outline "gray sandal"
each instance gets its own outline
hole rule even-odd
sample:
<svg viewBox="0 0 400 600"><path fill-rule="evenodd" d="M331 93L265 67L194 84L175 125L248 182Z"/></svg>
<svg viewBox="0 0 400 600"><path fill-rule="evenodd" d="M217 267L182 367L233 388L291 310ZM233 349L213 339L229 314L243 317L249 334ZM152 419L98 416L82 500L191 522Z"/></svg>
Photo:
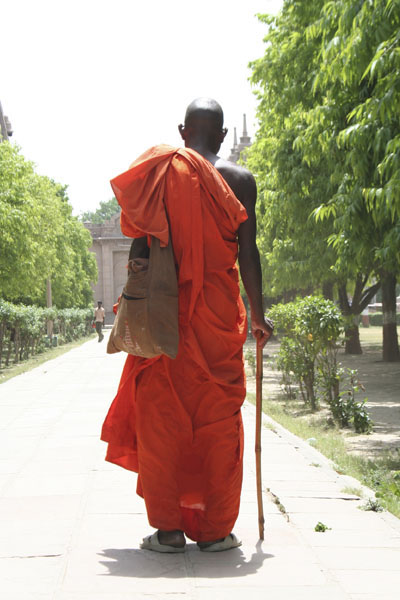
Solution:
<svg viewBox="0 0 400 600"><path fill-rule="evenodd" d="M157 552L162 553L181 553L185 552L185 546L181 547L177 547L163 544L160 544L158 537L158 531L153 534L143 538L143 542L141 543L140 548Z"/></svg>
<svg viewBox="0 0 400 600"><path fill-rule="evenodd" d="M219 552L231 549L236 548L242 545L242 542L237 538L235 534L231 533L222 540L222 541L214 543L208 546L203 547L199 546L200 550L204 552Z"/></svg>

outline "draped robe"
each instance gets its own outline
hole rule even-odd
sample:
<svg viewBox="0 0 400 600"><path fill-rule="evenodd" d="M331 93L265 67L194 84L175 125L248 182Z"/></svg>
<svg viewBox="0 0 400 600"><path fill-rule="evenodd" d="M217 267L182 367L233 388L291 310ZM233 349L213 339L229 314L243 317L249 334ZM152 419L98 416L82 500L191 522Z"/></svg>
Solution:
<svg viewBox="0 0 400 600"><path fill-rule="evenodd" d="M247 331L246 314L239 292L237 257L237 233L239 226L247 217L245 209L213 165L194 150L157 146L146 152L124 173L110 182L121 207L121 230L129 237L156 236L164 247L171 236L177 270L179 295L179 350L175 360L163 356L147 359L128 355L117 393L103 425L102 440L108 442L106 460L138 473L137 493L144 498L150 524L157 529L168 530L180 529L194 541L209 541L224 537L230 533L238 515L242 478L243 431L240 408L246 395L242 351Z"/></svg>

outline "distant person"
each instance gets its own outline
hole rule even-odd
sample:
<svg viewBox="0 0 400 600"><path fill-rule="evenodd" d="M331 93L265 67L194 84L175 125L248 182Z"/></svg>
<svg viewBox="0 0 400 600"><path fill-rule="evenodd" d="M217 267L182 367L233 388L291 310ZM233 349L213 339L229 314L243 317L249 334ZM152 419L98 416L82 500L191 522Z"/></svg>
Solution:
<svg viewBox="0 0 400 600"><path fill-rule="evenodd" d="M98 342L101 342L104 338L104 336L102 332L102 329L104 325L105 319L105 310L102 305L102 301L98 301L97 306L97 307L94 312L95 318L95 323L96 331L98 335Z"/></svg>
<svg viewBox="0 0 400 600"><path fill-rule="evenodd" d="M256 244L256 183L250 171L221 159L217 154L227 131L223 126L223 110L215 100L200 97L187 107L184 125L178 126L186 148L157 146L144 153L123 176L122 190L115 182L116 196L122 208L121 227L125 235L134 238L130 258L143 257L148 253L147 234L157 236L165 245L171 237L177 270L179 293L179 347L176 360L164 355L149 359L128 355L118 392L103 426L102 439L108 443L107 460L138 473L137 493L144 498L149 522L158 531L144 538L141 548L158 552L184 552L186 536L197 542L201 551L214 552L235 548L241 543L232 532L238 514L242 480L243 434L241 407L246 394L242 350L247 334L246 312L240 295L237 257L251 309L251 330L263 346L272 333L273 324L264 317L260 260Z"/></svg>

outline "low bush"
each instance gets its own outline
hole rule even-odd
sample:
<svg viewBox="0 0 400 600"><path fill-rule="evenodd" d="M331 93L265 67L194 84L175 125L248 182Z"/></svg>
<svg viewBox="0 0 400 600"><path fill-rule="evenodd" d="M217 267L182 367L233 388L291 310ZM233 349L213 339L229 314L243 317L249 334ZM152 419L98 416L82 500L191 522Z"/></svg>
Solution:
<svg viewBox="0 0 400 600"><path fill-rule="evenodd" d="M364 387L358 378L358 373L356 369L344 369L341 365L338 369L338 391L333 397L328 400L332 415L341 427L347 427L352 426L357 433L368 433L372 427L372 423L366 408L367 397L362 400L356 399L356 394L360 391L365 391Z"/></svg>
<svg viewBox="0 0 400 600"><path fill-rule="evenodd" d="M340 346L340 337L343 331L343 321L340 311L333 302L318 296L309 296L295 302L274 305L270 310L268 316L274 320L276 328L283 336L276 363L277 368L282 372L281 384L286 395L290 398L295 397L297 388L303 400L314 411L318 410L321 399L329 405L333 417L342 427L353 426L357 432L368 432L372 425L365 407L365 401L358 401L355 395L361 388L356 371L345 371L337 361L337 353Z"/></svg>
<svg viewBox="0 0 400 600"><path fill-rule="evenodd" d="M291 380L298 386L302 397L306 404L309 404L312 410L316 410L318 406L316 391L316 379L318 371L324 379L325 385L330 389L335 383L337 375L336 362L336 349L338 345L338 340L343 330L341 314L338 308L330 301L318 296L309 296L294 302L274 305L270 310L268 316L274 320L276 328L284 335L278 357L277 366L285 375L285 386L293 387L287 382ZM318 362L319 357L324 358Z"/></svg>
<svg viewBox="0 0 400 600"><path fill-rule="evenodd" d="M0 299L0 367L9 365L11 361L16 363L42 351L49 343L47 335L47 321L53 321L53 334L57 336L60 343L75 340L92 332L93 310L89 308L85 309L72 308L59 310L55 307L49 308L43 308L32 305L18 305Z"/></svg>

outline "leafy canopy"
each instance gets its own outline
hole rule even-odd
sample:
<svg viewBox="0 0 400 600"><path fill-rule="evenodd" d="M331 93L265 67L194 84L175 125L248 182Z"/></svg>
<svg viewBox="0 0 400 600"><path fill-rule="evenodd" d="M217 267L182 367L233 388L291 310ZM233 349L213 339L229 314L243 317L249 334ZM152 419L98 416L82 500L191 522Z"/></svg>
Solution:
<svg viewBox="0 0 400 600"><path fill-rule="evenodd" d="M72 213L72 208L68 201L65 188L48 178L37 174L32 163L26 160L21 154L18 148L4 141L0 147L0 297L9 301L20 301L42 305L46 304L46 280L51 277L53 289L53 302L61 308L73 306L86 306L92 302L91 282L97 279L97 268L94 255L88 251L92 242L90 234Z"/></svg>

